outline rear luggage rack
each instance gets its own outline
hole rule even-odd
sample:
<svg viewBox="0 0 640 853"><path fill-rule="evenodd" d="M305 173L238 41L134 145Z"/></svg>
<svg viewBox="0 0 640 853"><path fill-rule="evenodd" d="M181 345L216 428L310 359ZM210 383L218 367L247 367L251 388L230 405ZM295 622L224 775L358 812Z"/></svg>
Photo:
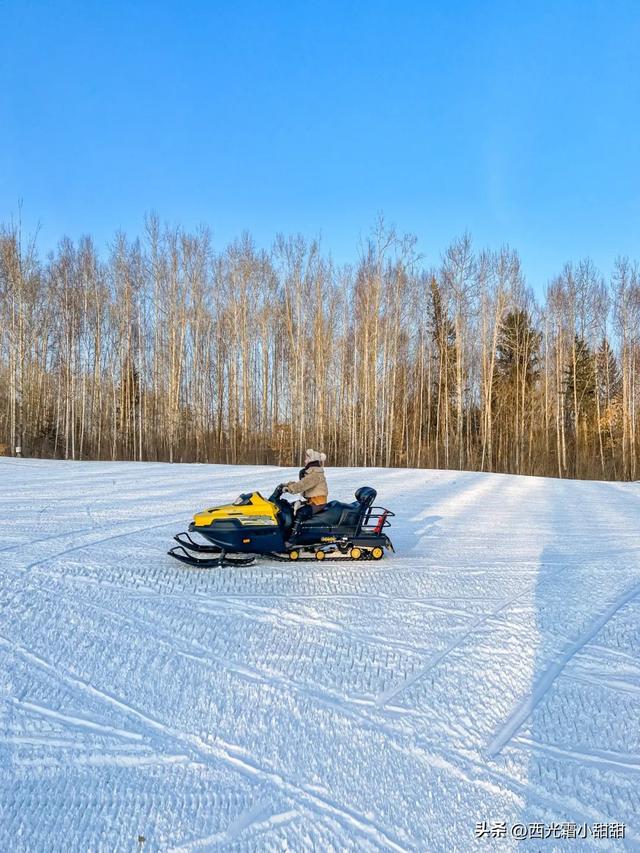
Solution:
<svg viewBox="0 0 640 853"><path fill-rule="evenodd" d="M368 509L365 515L358 532L371 533L375 535L380 535L385 527L390 527L391 525L387 518L395 517L395 513L385 508L375 506Z"/></svg>

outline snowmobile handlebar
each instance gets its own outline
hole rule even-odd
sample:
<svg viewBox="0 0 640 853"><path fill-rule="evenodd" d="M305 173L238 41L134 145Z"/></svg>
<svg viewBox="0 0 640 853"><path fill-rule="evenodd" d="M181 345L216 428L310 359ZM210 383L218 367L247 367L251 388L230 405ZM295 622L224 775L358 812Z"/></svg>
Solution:
<svg viewBox="0 0 640 853"><path fill-rule="evenodd" d="M277 485L270 497L268 499L269 501L274 502L280 500L281 497L285 489L285 484L281 484Z"/></svg>

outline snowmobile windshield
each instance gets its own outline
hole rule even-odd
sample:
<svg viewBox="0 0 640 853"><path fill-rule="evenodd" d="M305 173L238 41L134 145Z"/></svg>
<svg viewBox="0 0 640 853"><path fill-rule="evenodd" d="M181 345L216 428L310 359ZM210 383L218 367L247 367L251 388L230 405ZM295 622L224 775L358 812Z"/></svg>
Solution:
<svg viewBox="0 0 640 853"><path fill-rule="evenodd" d="M234 506L246 506L251 505L251 499L254 493L248 493L244 494L241 494L233 503Z"/></svg>

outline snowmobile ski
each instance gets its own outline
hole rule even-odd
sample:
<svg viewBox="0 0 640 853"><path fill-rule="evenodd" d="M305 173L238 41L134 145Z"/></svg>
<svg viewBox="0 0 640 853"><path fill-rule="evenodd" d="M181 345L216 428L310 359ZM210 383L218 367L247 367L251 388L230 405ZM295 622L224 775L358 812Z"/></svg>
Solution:
<svg viewBox="0 0 640 853"><path fill-rule="evenodd" d="M191 555L182 544L172 548L166 553L183 563L196 568L216 568L228 566L244 567L255 563L255 556L239 557L231 556L220 550L213 549L208 553L217 553L217 557L205 558L199 558Z"/></svg>
<svg viewBox="0 0 640 853"><path fill-rule="evenodd" d="M177 534L172 538L187 550L199 553L206 553L210 554L215 553L220 553L221 549L217 546L211 545L204 545L194 541L185 531Z"/></svg>

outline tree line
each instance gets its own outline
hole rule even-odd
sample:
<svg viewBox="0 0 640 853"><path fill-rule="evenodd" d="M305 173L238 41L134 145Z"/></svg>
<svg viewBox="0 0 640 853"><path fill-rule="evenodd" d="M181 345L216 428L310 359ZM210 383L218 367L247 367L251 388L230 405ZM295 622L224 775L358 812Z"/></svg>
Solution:
<svg viewBox="0 0 640 853"><path fill-rule="evenodd" d="M434 265L418 254L416 240L378 222L353 264L336 265L315 240L278 236L269 250L259 249L248 234L217 250L208 231L165 227L153 216L147 219L142 239L118 234L104 256L89 237L63 240L45 259L14 223L0 226L0 440L8 452L69 459L114 459L297 464L309 445L326 451L331 465L453 468L581 478L637 479L640 370L640 276L636 263L619 257L607 282L588 259L566 264L537 300L526 282L517 252L507 247L494 251L477 249L468 234L454 240Z"/></svg>

